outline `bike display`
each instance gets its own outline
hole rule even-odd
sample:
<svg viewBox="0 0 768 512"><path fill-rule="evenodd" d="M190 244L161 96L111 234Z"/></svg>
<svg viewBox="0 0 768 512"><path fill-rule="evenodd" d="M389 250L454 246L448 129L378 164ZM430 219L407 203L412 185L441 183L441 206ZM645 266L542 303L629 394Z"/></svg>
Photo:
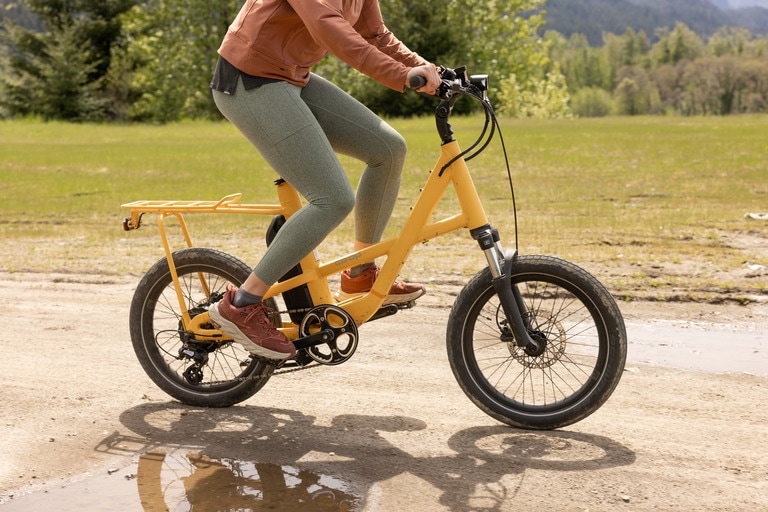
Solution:
<svg viewBox="0 0 768 512"><path fill-rule="evenodd" d="M137 201L121 205L131 212L122 225L127 231L140 228L145 214L155 213L165 256L152 266L138 284L131 305L129 323L133 348L145 372L164 392L188 405L223 408L244 401L260 390L273 375L321 365L340 365L353 356L359 341L359 325L392 315L414 303L381 305L414 246L460 229L466 229L484 254L488 265L469 280L457 297L449 315L446 338L449 363L460 387L480 409L504 424L529 429L554 429L580 421L598 409L610 396L622 376L628 343L622 314L608 290L586 270L557 257L518 254L515 232L515 249L504 252L499 231L489 223L466 162L483 152L500 129L488 95L488 78L484 75L468 76L465 68L443 69L435 117L441 152L399 234L359 251L324 262L313 252L270 288L264 300L277 312L271 320L297 346L296 358L279 362L253 356L219 330L208 316L208 307L221 299L227 285L241 285L252 269L234 256L212 248L195 247L183 216L192 213L269 215L273 217L267 236L268 243L284 222L302 207L299 193L283 180L276 180L278 204L240 204L240 193L214 201ZM367 294L337 302L327 279L357 263L386 258L373 288ZM461 150L449 122L456 101L463 96L479 101L486 115L481 136L467 149ZM431 219L437 205L452 184L461 211L438 220ZM173 251L166 230L166 219L176 219L187 247ZM279 312L278 296L286 308Z"/></svg>

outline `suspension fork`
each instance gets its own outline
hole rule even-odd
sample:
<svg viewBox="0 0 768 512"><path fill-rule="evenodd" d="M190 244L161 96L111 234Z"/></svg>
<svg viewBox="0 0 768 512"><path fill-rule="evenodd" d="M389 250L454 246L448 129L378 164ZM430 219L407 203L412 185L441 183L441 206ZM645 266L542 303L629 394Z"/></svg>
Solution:
<svg viewBox="0 0 768 512"><path fill-rule="evenodd" d="M530 323L524 314L527 310L519 289L511 280L512 266L517 256L516 250L511 250L505 254L502 248L498 231L488 224L470 231L473 238L477 241L484 253L492 276L492 283L501 303L502 308L518 346L530 352L539 350L541 343L530 336Z"/></svg>

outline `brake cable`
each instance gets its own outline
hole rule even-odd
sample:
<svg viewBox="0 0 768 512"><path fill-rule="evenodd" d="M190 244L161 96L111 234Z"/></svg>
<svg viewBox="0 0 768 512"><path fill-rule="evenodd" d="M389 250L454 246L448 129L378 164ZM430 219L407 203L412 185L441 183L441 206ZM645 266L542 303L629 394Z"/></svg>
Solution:
<svg viewBox="0 0 768 512"><path fill-rule="evenodd" d="M505 164L512 202L514 228L515 246L515 252L519 251L519 235L516 197L509 158L503 134L498 120L489 101L486 109L490 109L490 114L494 125L497 129Z"/></svg>
<svg viewBox="0 0 768 512"><path fill-rule="evenodd" d="M471 96L480 101L483 106L485 117L484 125L480 135L468 148L447 162L441 169L440 175L451 165L458 160L462 158L467 162L486 150L497 131L500 142L505 164L512 203L515 238L515 250L519 252L519 234L516 195L511 172L511 167L505 141L503 135L498 119L495 114L493 107L487 97L477 92L474 86L460 88L462 93ZM468 154L472 151L484 140L485 140L481 147L471 154ZM491 129L486 138L489 125Z"/></svg>

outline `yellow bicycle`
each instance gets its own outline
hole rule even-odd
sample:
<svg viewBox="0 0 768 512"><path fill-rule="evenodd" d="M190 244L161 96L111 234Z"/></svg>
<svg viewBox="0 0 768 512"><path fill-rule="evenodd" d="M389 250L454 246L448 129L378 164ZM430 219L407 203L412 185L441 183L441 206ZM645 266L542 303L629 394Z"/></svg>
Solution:
<svg viewBox="0 0 768 512"><path fill-rule="evenodd" d="M353 355L358 343L358 325L393 314L414 304L382 304L414 246L453 231L466 228L485 254L488 265L466 284L453 305L447 325L447 353L453 373L464 392L482 411L511 426L540 429L558 428L583 419L599 408L609 397L620 380L626 357L626 331L621 313L610 293L592 275L574 264L555 257L517 254L517 250L504 251L498 231L489 223L466 162L486 149L499 125L487 95L488 79L486 75L467 76L466 68L444 69L435 116L442 152L398 236L324 263L312 252L270 289L265 300L276 310L279 295L287 309L271 319L294 343L298 351L295 359L280 363L252 356L213 325L207 309L222 298L227 284L240 285L252 269L238 258L215 249L194 247L183 215L196 213L273 215L267 240L303 205L292 185L277 179L278 204L239 204L239 193L214 201L137 201L122 205L131 215L122 222L125 230L139 229L144 213L156 214L165 256L152 266L138 284L130 310L130 332L134 350L147 375L165 392L189 406L226 407L242 401L259 391L274 374L320 365L340 365ZM367 294L337 303L327 278L358 263L386 257L373 288ZM479 100L486 114L483 132L469 148L463 151L454 137L449 119L455 103L461 96ZM438 220L432 219L436 206L451 184L455 190L461 212ZM187 247L173 252L164 226L167 218L177 219Z"/></svg>

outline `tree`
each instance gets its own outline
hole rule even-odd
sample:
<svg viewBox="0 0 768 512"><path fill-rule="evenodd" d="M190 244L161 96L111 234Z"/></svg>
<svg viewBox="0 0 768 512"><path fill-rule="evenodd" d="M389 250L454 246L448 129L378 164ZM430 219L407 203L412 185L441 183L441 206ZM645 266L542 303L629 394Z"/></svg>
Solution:
<svg viewBox="0 0 768 512"><path fill-rule="evenodd" d="M9 49L8 65L0 81L5 92L0 100L9 115L40 115L47 119L81 120L104 117L103 78L110 66L112 47L121 30L117 15L131 6L135 0L26 0L25 5L39 17L44 32L12 24L6 31L4 39Z"/></svg>
<svg viewBox="0 0 768 512"><path fill-rule="evenodd" d="M624 66L624 40L622 36L606 32L603 36L604 44L602 50L603 57L606 61L608 65L610 82L610 87L614 88L618 82L617 77L620 68Z"/></svg>
<svg viewBox="0 0 768 512"><path fill-rule="evenodd" d="M709 40L707 46L710 53L716 57L727 55L739 56L748 52L752 38L752 34L747 29L723 27L716 32Z"/></svg>
<svg viewBox="0 0 768 512"><path fill-rule="evenodd" d="M549 30L545 35L550 60L559 67L566 80L569 93L573 94L584 88L599 88L609 91L613 89L613 77L615 73L611 68L606 52L599 48L591 48L585 35L574 34L566 40L563 36Z"/></svg>
<svg viewBox="0 0 768 512"><path fill-rule="evenodd" d="M3 119L9 116L7 105L4 99L7 95L5 81L0 81L0 119ZM9 69L9 60L7 52L7 48L4 44L0 44L0 75L7 75L5 70Z"/></svg>
<svg viewBox="0 0 768 512"><path fill-rule="evenodd" d="M525 87L518 85L514 74L501 85L498 100L499 108L503 112L519 118L572 118L572 112L569 104L570 100L563 75L556 69L551 73L547 74L543 79L534 81Z"/></svg>
<svg viewBox="0 0 768 512"><path fill-rule="evenodd" d="M565 82L554 76L560 72L553 68L546 51L546 42L538 36L538 31L543 24L543 15L534 12L542 5L543 0L436 0L421 3L408 0L393 0L381 3L382 13L388 28L412 49L431 62L452 67L466 65L472 74L488 73L496 87L491 91L495 102L516 101L525 98L530 101L537 96L534 92L552 91L552 87L565 87ZM434 109L434 101L427 97L411 95L402 96L371 81L330 56L316 70L338 84L375 111L385 115L400 116L429 113ZM458 111L473 106L467 102L456 106ZM510 94L511 89L527 93L522 95ZM507 105L508 113L520 109ZM559 102L546 100L553 106Z"/></svg>
<svg viewBox="0 0 768 512"><path fill-rule="evenodd" d="M7 81L7 108L15 113L25 115L38 115L46 120L61 119L75 121L95 120L101 118L103 102L99 94L101 85L100 80L92 80L91 76L96 73L97 62L93 60L87 44L80 42L79 29L76 24L61 27L61 29L52 34L45 53L31 56L27 62L34 73L23 74L15 81Z"/></svg>
<svg viewBox="0 0 768 512"><path fill-rule="evenodd" d="M697 58L702 57L705 53L705 46L701 38L684 24L679 22L671 32L668 28L659 29L656 34L659 40L651 49L651 56L653 61L656 65L670 63L674 64L683 60L693 61Z"/></svg>
<svg viewBox="0 0 768 512"><path fill-rule="evenodd" d="M550 59L561 67L566 78L573 112L578 115L603 115L615 101L614 112L629 115L640 114L725 115L747 112L768 112L768 37L754 37L749 30L738 28L723 28L714 33L706 43L685 25L680 23L672 29L657 30L658 42L651 47L645 34L628 29L622 35L604 34L602 47L591 47L584 35L574 34L568 39L558 33L546 32ZM607 101L594 87L600 87L612 93L614 99ZM610 78L604 82L596 80L597 76Z"/></svg>
<svg viewBox="0 0 768 512"><path fill-rule="evenodd" d="M632 66L639 65L645 67L649 65L648 56L648 52L650 48L650 42L645 32L642 30L636 33L632 28L628 28L622 39L621 65L626 66Z"/></svg>
<svg viewBox="0 0 768 512"><path fill-rule="evenodd" d="M657 95L653 84L648 78L646 71L642 68L638 66L626 66L621 68L617 77L617 86L614 92L618 113L622 115L640 115L649 113L653 105L658 102Z"/></svg>
<svg viewBox="0 0 768 512"><path fill-rule="evenodd" d="M745 91L741 105L741 111L750 113L763 112L768 111L768 62L764 59L752 58L742 63L745 85Z"/></svg>
<svg viewBox="0 0 768 512"><path fill-rule="evenodd" d="M587 87L581 89L571 97L571 109L574 115L581 117L601 117L609 115L613 109L613 100L610 93L601 88L591 87Z"/></svg>
<svg viewBox="0 0 768 512"><path fill-rule="evenodd" d="M217 50L227 29L240 7L239 0L220 0L216 2L205 0L184 0L172 2L164 0L149 0L135 6L123 16L125 44L127 51L116 64L120 65L137 98L130 107L129 118L139 120L165 122L186 118L220 118L210 96L209 85L217 57Z"/></svg>
<svg viewBox="0 0 768 512"><path fill-rule="evenodd" d="M565 80L558 65L550 60L548 54L548 42L537 35L544 23L545 13L539 11L544 0L454 0L451 4L451 27L467 37L466 46L471 63L477 71L484 70L497 76L500 86L497 93L492 92L499 111L523 117L566 117L570 115L568 108L568 93Z"/></svg>
<svg viewBox="0 0 768 512"><path fill-rule="evenodd" d="M659 93L661 112L673 111L679 111L682 107L683 101L682 97L683 91L683 73L685 66L685 62L678 65L666 64L659 66L651 71L651 77L655 84Z"/></svg>

